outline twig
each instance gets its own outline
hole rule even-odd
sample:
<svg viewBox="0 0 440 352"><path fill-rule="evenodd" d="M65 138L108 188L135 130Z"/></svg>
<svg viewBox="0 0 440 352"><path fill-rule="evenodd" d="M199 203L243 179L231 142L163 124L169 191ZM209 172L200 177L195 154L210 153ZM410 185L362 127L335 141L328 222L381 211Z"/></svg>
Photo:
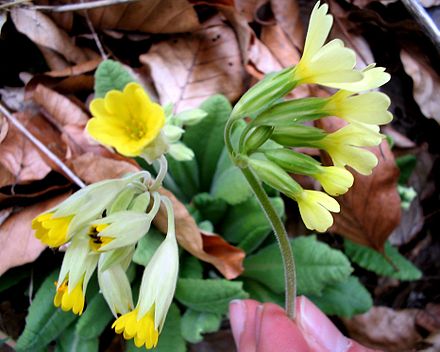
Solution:
<svg viewBox="0 0 440 352"><path fill-rule="evenodd" d="M92 9L126 3L135 2L141 0L98 0L85 3L81 3L62 5L40 5L28 7L35 10L55 12L63 12L85 10Z"/></svg>
<svg viewBox="0 0 440 352"><path fill-rule="evenodd" d="M31 133L27 130L25 126L12 115L5 107L1 102L0 104L0 112L4 114L13 125L21 132L40 150L56 165L60 168L65 175L81 188L87 187L82 180L64 163L52 152Z"/></svg>
<svg viewBox="0 0 440 352"><path fill-rule="evenodd" d="M431 40L435 46L438 52L440 52L440 31L432 19L423 7L418 0L402 0L404 5L410 13L414 16L416 20L420 25L426 32L426 34Z"/></svg>
<svg viewBox="0 0 440 352"><path fill-rule="evenodd" d="M14 0L16 1L11 1L0 5L0 10L3 9L10 7L13 7L23 3L30 2L30 0Z"/></svg>
<svg viewBox="0 0 440 352"><path fill-rule="evenodd" d="M88 14L87 10L84 11L87 24L92 34L94 40L102 58L104 59L102 60L106 60L108 57L104 50L103 46L96 32ZM83 0L81 0L82 3Z"/></svg>

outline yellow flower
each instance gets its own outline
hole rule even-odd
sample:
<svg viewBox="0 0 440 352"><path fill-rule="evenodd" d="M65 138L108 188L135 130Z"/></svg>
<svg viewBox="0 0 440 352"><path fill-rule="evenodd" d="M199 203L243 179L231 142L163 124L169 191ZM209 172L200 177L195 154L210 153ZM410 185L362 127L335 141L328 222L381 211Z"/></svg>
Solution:
<svg viewBox="0 0 440 352"><path fill-rule="evenodd" d="M364 77L360 80L355 82L339 83L337 88L349 91L354 93L358 93L364 91L377 88L381 86L389 81L391 77L388 73L384 72L386 68L380 67L375 67L375 62L365 67L361 72Z"/></svg>
<svg viewBox="0 0 440 352"><path fill-rule="evenodd" d="M360 147L379 145L383 136L373 129L375 126L362 126L362 128L356 125L348 125L335 132L329 134L317 143L321 149L325 150L330 156L335 166L343 167L347 165L351 167L361 174L366 175L371 174L372 170L378 163L377 157L371 152L363 149Z"/></svg>
<svg viewBox="0 0 440 352"><path fill-rule="evenodd" d="M341 90L326 100L326 104L322 109L330 116L337 116L349 122L356 123L376 124L381 125L389 123L393 118L392 114L388 111L391 102L387 95L379 92L370 92L359 95L354 95L350 92Z"/></svg>
<svg viewBox="0 0 440 352"><path fill-rule="evenodd" d="M90 135L99 142L105 145L112 146L120 153L127 156L138 156L142 154L143 150L153 142L159 134L165 122L165 115L161 106L152 102L142 87L136 83L128 83L122 92L114 90L107 93L104 98L98 98L93 100L90 105L90 110L94 117L87 123L87 130Z"/></svg>
<svg viewBox="0 0 440 352"><path fill-rule="evenodd" d="M315 230L319 232L325 232L333 223L333 218L330 212L340 212L340 207L337 201L323 192L308 190L304 190L301 195L296 198L301 216L306 227L311 230Z"/></svg>
<svg viewBox="0 0 440 352"><path fill-rule="evenodd" d="M68 231L73 215L54 218L54 212L47 212L49 213L44 213L38 216L32 220L32 229L36 230L35 236L48 246L53 247L59 247L67 241L68 237Z"/></svg>
<svg viewBox="0 0 440 352"><path fill-rule="evenodd" d="M83 280L80 280L72 290L69 290L68 285L68 279L65 279L60 286L56 283L54 284L57 286L56 293L54 299L54 305L57 307L61 307L62 310L67 311L71 310L75 314L81 315L83 311L85 303L85 299L84 294L82 288L83 284Z"/></svg>
<svg viewBox="0 0 440 352"><path fill-rule="evenodd" d="M301 83L316 83L337 88L339 83L354 82L361 80L363 77L361 73L353 70L356 63L356 56L353 50L346 48L341 40L335 39L324 45L332 26L333 21L333 17L327 13L329 5L325 4L319 6L319 1L314 7L311 15L302 58L295 68L294 77Z"/></svg>
<svg viewBox="0 0 440 352"><path fill-rule="evenodd" d="M322 186L327 193L333 196L338 196L346 193L353 184L354 178L352 174L347 170L345 168L333 166L329 166L327 167L320 167L320 172L313 175L314 178L319 181Z"/></svg>
<svg viewBox="0 0 440 352"><path fill-rule="evenodd" d="M155 348L158 342L159 333L158 329L155 325L154 317L155 315L155 309L154 304L147 313L139 319L138 317L139 313L139 309L137 308L121 316L112 324L112 328L114 328L116 333L123 333L124 338L128 340L134 337L134 342L137 348L144 346L148 349Z"/></svg>
<svg viewBox="0 0 440 352"><path fill-rule="evenodd" d="M101 248L101 247L106 245L110 243L114 238L110 237L100 236L100 232L104 230L109 225L107 224L102 224L98 225L93 225L91 226L87 235L89 236L89 245L92 250L96 252L98 252Z"/></svg>

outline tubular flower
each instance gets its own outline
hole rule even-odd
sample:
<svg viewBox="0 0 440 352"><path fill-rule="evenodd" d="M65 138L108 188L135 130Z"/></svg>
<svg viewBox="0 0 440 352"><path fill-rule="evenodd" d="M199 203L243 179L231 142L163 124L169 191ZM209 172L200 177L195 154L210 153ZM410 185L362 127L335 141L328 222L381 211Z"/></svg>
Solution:
<svg viewBox="0 0 440 352"><path fill-rule="evenodd" d="M328 116L336 116L352 123L359 123L383 125L388 123L392 120L393 116L388 110L391 102L387 95L379 92L370 92L359 95L354 95L350 92L341 90L326 100L326 103L323 109Z"/></svg>
<svg viewBox="0 0 440 352"><path fill-rule="evenodd" d="M383 136L378 133L373 131L368 128L360 128L354 125L348 125L335 132L329 134L324 138L318 142L320 148L326 151L330 156L335 166L343 167L347 165L351 167L361 174L366 175L371 174L372 170L378 163L377 157L371 152L363 149L360 147L379 145Z"/></svg>
<svg viewBox="0 0 440 352"><path fill-rule="evenodd" d="M308 190L304 190L301 195L296 198L299 208L300 213L304 223L308 229L324 232L333 224L333 218L330 212L340 212L340 207L337 201L323 192Z"/></svg>
<svg viewBox="0 0 440 352"><path fill-rule="evenodd" d="M346 193L353 184L354 180L353 175L349 171L342 167L332 166L326 167L320 167L320 172L313 175L314 178L319 181L325 191L329 194L333 196L338 196Z"/></svg>
<svg viewBox="0 0 440 352"><path fill-rule="evenodd" d="M104 98L98 98L93 100L90 105L90 110L93 116L87 125L87 131L92 137L102 144L114 147L118 152L126 156L138 156L142 154L146 147L150 146L159 135L162 128L165 122L165 115L161 106L152 102L142 87L137 83L130 83L125 86L123 91L112 90L107 93Z"/></svg>
<svg viewBox="0 0 440 352"><path fill-rule="evenodd" d="M110 205L120 192L132 181L140 177L142 173L138 173L122 179L102 181L86 187L73 195L52 209L34 218L32 222L32 228L36 231L35 236L45 244L51 247L58 247L70 240L75 233L91 220L101 216L102 212Z"/></svg>
<svg viewBox="0 0 440 352"><path fill-rule="evenodd" d="M83 283L81 279L70 292L68 286L68 279L65 279L59 286L56 281L57 290L54 299L54 305L57 307L61 307L62 311L67 311L71 310L75 314L81 315L83 311L85 303L85 299L84 294L82 289Z"/></svg>
<svg viewBox="0 0 440 352"><path fill-rule="evenodd" d="M163 327L168 310L172 301L177 281L178 267L178 248L175 235L174 222L174 217L169 215L172 214L172 206L170 201L163 199L168 211L168 234L153 256L145 269L142 279L138 302L134 310L121 316L114 322L112 326L117 333L123 333L124 338L128 340L134 338L134 342L137 347L145 346L147 349L154 348L157 344L159 335Z"/></svg>

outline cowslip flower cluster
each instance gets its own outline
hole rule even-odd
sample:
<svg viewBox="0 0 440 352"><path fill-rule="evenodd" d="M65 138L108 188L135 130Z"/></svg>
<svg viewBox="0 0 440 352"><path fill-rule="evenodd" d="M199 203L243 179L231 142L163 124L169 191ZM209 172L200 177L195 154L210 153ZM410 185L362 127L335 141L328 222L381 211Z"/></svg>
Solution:
<svg viewBox="0 0 440 352"><path fill-rule="evenodd" d="M269 75L249 90L235 106L231 116L231 122L247 116L251 119L241 136L238 146L237 159L241 165L249 166L260 180L280 191L297 202L302 219L308 229L324 232L333 224L332 212L340 212L340 206L332 196L338 196L347 192L354 182L354 177L348 167L363 175L369 175L378 162L377 157L371 152L363 148L379 145L384 137L380 132L379 126L390 122L393 118L389 110L390 100L384 93L373 91L391 79L384 69L373 64L361 70L356 69L356 56L353 50L344 46L341 40L335 39L325 44L333 23L333 17L328 13L328 6L317 3L312 12L302 57L297 65ZM339 90L328 98L313 97L283 101L280 100L293 89L302 84L318 84ZM330 133L305 123L329 116L334 116L344 120L347 124L337 131ZM324 166L314 158L294 151L295 147L317 148L326 152L331 158L333 166ZM288 174L308 175L320 183L325 192L304 189Z"/></svg>
<svg viewBox="0 0 440 352"><path fill-rule="evenodd" d="M156 347L169 308L172 301L177 281L179 256L175 232L173 207L169 199L160 195L158 191L167 172L167 161L164 155L180 138L183 132L182 125L199 122L207 114L201 110L189 111L176 115L166 113L162 107L151 100L138 83L128 83L122 91L114 90L108 92L104 98L98 98L91 101L90 110L94 116L87 125L87 131L102 144L113 147L120 153L127 156L139 156L159 167L155 180L148 171L140 171L119 179L106 180L85 187L55 207L36 217L31 224L37 238L50 247L57 248L61 246L67 247L56 285L56 290L53 302L56 307L81 315L84 310L88 283L96 269L101 292L116 319L112 327L126 339L133 339L137 347L144 346L148 349ZM138 300L134 306L130 282L126 272L131 262L137 244L142 237L147 236L152 222L162 206L166 209L168 218L168 230L165 238L145 268ZM182 144L176 156L185 159L192 158L192 151Z"/></svg>

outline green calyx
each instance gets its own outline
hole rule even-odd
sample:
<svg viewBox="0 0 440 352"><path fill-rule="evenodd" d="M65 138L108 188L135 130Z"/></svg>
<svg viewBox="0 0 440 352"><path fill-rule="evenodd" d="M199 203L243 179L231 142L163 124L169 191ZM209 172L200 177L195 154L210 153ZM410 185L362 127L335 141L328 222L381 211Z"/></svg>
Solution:
<svg viewBox="0 0 440 352"><path fill-rule="evenodd" d="M289 149L284 148L276 149L265 151L264 154L269 160L275 163L282 168L287 172L292 173L303 175L312 176L321 173L321 165L318 161L311 157L307 155L302 154Z"/></svg>
<svg viewBox="0 0 440 352"><path fill-rule="evenodd" d="M273 132L271 139L280 144L285 146L296 147L317 147L319 143L327 134L321 129L309 126L297 125L292 126L282 127L276 127Z"/></svg>

